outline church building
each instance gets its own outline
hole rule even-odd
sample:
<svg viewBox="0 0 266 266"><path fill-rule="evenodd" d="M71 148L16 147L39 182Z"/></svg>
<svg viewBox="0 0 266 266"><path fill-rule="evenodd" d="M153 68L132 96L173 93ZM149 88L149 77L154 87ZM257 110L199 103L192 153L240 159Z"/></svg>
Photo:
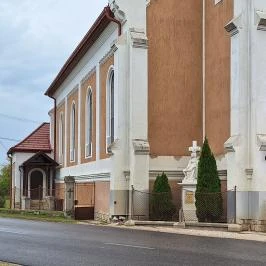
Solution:
<svg viewBox="0 0 266 266"><path fill-rule="evenodd" d="M157 175L163 172L167 174L177 209L181 209L181 188L179 184L184 177L183 172L190 159L189 147L194 140L200 147L206 135L216 159L223 191L233 190L254 192L251 213L247 206L246 197L239 193L237 204L236 218L239 223L244 219L266 220L266 193L261 191L266 191L266 122L266 81L265 76L266 48L266 2L261 0L109 0L109 4L104 9L88 32L70 56L45 93L54 101L54 109L49 112L51 119L51 148L53 156L46 154L49 150L37 154L51 164L51 169L56 169L49 184L55 191L54 196L65 202L67 194L65 181L72 177L76 185L74 192L77 206L94 206L94 218L108 218L116 216L130 216L132 202L131 193L132 189L143 192L150 192ZM138 204L139 211L143 216L147 215L145 204Z"/></svg>

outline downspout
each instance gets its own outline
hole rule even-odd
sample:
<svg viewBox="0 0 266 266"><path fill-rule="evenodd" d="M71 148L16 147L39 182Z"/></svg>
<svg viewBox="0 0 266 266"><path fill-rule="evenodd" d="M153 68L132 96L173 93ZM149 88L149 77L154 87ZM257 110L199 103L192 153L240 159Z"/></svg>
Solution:
<svg viewBox="0 0 266 266"><path fill-rule="evenodd" d="M247 47L248 45L247 58L247 68L248 85L247 83L248 89L248 94L247 92L248 98L248 103L247 101L248 109L248 127L247 132L248 152L247 151L248 158L248 170L252 170L251 171L250 175L252 176L253 171L252 167L252 145L251 140L252 112L252 65L251 67L252 61L252 34L251 30L252 21L251 17L252 7L252 1L248 1L247 4L247 36L248 42Z"/></svg>
<svg viewBox="0 0 266 266"><path fill-rule="evenodd" d="M117 24L118 26L118 36L121 36L122 32L122 26L121 22L113 17L112 18L111 12L112 12L109 6L104 8L106 9L105 10L107 19Z"/></svg>
<svg viewBox="0 0 266 266"><path fill-rule="evenodd" d="M202 129L203 139L203 143L206 136L206 96L205 98L206 90L206 47L205 39L206 37L206 28L205 30L206 22L206 0L203 0L203 8L202 31L202 98L202 117L203 125Z"/></svg>
<svg viewBox="0 0 266 266"><path fill-rule="evenodd" d="M12 174L12 155L10 154L8 154L8 158L10 159L10 177L9 186L10 184L9 193L10 199L9 206L10 210L12 207L12 184L13 186L12 181L12 177L13 179Z"/></svg>
<svg viewBox="0 0 266 266"><path fill-rule="evenodd" d="M56 154L57 150L56 148L57 142L56 138L57 122L57 112L56 107L57 109L57 103L56 98L55 98L51 96L48 96L54 100L54 148L53 146L54 152L54 159L56 162Z"/></svg>
<svg viewBox="0 0 266 266"><path fill-rule="evenodd" d="M52 97L54 96L48 96L54 100L54 143L53 147L54 151L54 160L56 161L57 144L56 131L57 133L57 102L56 98ZM53 168L53 173L52 184L49 186L52 186L52 196L55 196L55 179L56 171L54 166Z"/></svg>

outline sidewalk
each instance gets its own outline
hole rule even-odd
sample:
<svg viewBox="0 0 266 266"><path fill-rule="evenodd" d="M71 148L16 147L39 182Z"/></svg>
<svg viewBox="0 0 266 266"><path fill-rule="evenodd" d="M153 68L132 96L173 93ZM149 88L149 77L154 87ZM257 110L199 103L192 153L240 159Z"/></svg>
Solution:
<svg viewBox="0 0 266 266"><path fill-rule="evenodd" d="M78 224L86 224L100 226L104 226L120 228L127 230L139 230L156 232L176 234L195 236L205 237L222 238L242 240L248 240L253 241L266 242L266 233L254 232L252 231L234 232L221 231L210 228L210 230L202 229L188 229L178 228L163 226L130 226L122 225L118 223L106 224L104 225L99 222L91 221L85 221L81 222L78 222Z"/></svg>

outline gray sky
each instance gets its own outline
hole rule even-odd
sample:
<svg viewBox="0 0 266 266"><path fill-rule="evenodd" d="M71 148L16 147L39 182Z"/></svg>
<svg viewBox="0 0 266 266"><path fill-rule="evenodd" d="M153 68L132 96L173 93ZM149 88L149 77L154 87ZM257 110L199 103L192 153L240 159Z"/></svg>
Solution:
<svg viewBox="0 0 266 266"><path fill-rule="evenodd" d="M0 0L0 87L0 138L9 138L19 140L23 139L42 122L49 120L47 113L52 107L52 100L45 96L44 93L66 60L101 12L104 6L107 5L108 0ZM0 165L6 162L6 150L17 143L0 139ZM18 117L24 119L23 121L11 117ZM36 121L36 123L27 120Z"/></svg>

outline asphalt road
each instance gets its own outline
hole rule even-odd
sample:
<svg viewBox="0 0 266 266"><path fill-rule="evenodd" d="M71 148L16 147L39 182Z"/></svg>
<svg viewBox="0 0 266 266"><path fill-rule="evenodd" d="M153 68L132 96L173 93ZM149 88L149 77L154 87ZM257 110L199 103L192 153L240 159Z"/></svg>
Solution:
<svg viewBox="0 0 266 266"><path fill-rule="evenodd" d="M189 236L124 229L99 226L64 224L39 222L0 218L0 261L6 261L16 263L23 265L54 265L58 266L77 265L266 265L266 243L247 241Z"/></svg>

